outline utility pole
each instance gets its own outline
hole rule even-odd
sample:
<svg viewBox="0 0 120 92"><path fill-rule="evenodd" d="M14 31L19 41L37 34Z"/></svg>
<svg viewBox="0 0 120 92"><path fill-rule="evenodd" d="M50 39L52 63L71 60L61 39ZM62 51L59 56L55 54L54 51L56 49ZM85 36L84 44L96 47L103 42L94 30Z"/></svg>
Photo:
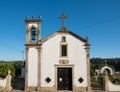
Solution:
<svg viewBox="0 0 120 92"><path fill-rule="evenodd" d="M22 50L22 60L24 63L24 50Z"/></svg>

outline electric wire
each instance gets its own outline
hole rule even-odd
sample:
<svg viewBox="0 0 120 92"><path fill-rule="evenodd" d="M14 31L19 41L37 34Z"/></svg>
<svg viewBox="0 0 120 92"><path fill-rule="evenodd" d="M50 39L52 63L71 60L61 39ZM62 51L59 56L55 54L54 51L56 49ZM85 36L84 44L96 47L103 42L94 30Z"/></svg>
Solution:
<svg viewBox="0 0 120 92"><path fill-rule="evenodd" d="M80 30L82 30L92 27L103 24L108 23L112 21L120 19L120 17L114 17L110 19L109 19L99 22L98 22L91 24L85 26L80 28Z"/></svg>
<svg viewBox="0 0 120 92"><path fill-rule="evenodd" d="M84 29L90 28L88 27L93 27L98 25L103 24L110 22L114 20L116 20L120 19L120 17L113 17L113 18L99 22L92 24L86 25L88 26L81 27L82 31ZM15 47L16 46L9 45L2 41L0 41L0 45L5 47L9 49L15 50L19 52L24 52L24 50L21 50ZM15 35L14 33L14 36L15 37L18 37L16 36ZM16 39L17 38L15 38L15 39Z"/></svg>

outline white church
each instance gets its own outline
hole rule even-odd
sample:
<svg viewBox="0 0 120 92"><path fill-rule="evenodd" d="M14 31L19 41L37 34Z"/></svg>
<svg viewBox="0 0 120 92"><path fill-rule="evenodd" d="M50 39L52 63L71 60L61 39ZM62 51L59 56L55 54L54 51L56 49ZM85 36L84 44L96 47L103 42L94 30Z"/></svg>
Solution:
<svg viewBox="0 0 120 92"><path fill-rule="evenodd" d="M43 39L41 39L41 25L42 21L40 17L37 18L39 19L35 19L33 16L30 20L27 16L25 20L26 24L26 45L25 43L26 49L26 55L25 74L25 92L31 91L46 92L89 92L91 91L90 78L90 61L89 56L90 50L90 46L88 42L88 37L84 38L83 38L79 35L74 33L71 31L67 30L64 24L64 19L67 18L63 13L60 17L62 20L62 28L59 30Z"/></svg>

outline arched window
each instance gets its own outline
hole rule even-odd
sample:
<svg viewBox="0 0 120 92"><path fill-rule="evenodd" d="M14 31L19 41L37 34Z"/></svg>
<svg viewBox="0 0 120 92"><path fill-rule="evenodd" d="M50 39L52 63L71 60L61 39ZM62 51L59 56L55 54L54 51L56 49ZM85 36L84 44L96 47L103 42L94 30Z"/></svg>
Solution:
<svg viewBox="0 0 120 92"><path fill-rule="evenodd" d="M37 38L37 33L36 28L31 28L31 40L32 42L36 42Z"/></svg>

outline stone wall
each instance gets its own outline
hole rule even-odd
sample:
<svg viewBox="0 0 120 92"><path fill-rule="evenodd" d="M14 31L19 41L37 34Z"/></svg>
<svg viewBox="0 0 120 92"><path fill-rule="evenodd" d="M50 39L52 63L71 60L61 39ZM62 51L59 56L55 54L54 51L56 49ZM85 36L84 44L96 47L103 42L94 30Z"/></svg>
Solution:
<svg viewBox="0 0 120 92"><path fill-rule="evenodd" d="M114 84L110 81L107 75L105 75L105 88L106 92L120 92L120 85Z"/></svg>
<svg viewBox="0 0 120 92"><path fill-rule="evenodd" d="M109 91L111 91L120 92L120 85L114 84L109 80L108 79L108 83Z"/></svg>

